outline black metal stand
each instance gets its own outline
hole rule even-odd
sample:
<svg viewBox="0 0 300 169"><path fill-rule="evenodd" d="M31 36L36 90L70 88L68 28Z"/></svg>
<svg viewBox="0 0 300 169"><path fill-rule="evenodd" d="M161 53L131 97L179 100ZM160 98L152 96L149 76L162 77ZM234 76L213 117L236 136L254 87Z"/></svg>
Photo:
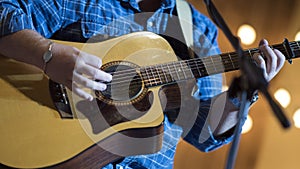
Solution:
<svg viewBox="0 0 300 169"><path fill-rule="evenodd" d="M239 119L234 132L234 137L230 149L227 160L226 169L233 169L234 167L236 156L238 151L238 147L240 140L241 132L243 124L243 120L246 119L251 102L250 102L248 98L251 98L253 91L260 91L264 95L272 109L275 115L280 122L284 129L290 127L290 122L284 114L281 108L273 99L269 93L267 87L268 87L268 83L264 77L261 68L257 67L249 58L243 55L243 51L240 45L239 39L233 35L222 17L217 10L214 4L209 0L204 0L209 14L211 18L215 23L224 33L229 41L236 51L239 57L240 64L241 76L233 80L232 86L238 86L239 91L235 91L234 95L238 95L241 96L241 104L238 117Z"/></svg>

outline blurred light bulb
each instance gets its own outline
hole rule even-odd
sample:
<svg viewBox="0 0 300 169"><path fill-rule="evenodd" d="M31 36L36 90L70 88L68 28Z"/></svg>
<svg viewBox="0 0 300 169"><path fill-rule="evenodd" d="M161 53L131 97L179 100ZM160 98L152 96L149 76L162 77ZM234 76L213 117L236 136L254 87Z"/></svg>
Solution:
<svg viewBox="0 0 300 169"><path fill-rule="evenodd" d="M254 28L250 25L246 24L242 25L238 28L238 30L237 34L240 38L242 43L246 45L252 45L256 38L256 32Z"/></svg>
<svg viewBox="0 0 300 169"><path fill-rule="evenodd" d="M252 129L253 125L253 121L250 115L249 116L248 114L247 119L245 123L242 128L242 132L243 134L247 133Z"/></svg>
<svg viewBox="0 0 300 169"><path fill-rule="evenodd" d="M300 41L300 31L296 34L295 39L295 41Z"/></svg>
<svg viewBox="0 0 300 169"><path fill-rule="evenodd" d="M290 93L285 89L281 88L277 90L274 94L275 99L281 104L281 106L285 108L290 104L291 100L291 96Z"/></svg>
<svg viewBox="0 0 300 169"><path fill-rule="evenodd" d="M227 85L223 85L222 88L222 90L223 92L228 90L229 87Z"/></svg>
<svg viewBox="0 0 300 169"><path fill-rule="evenodd" d="M294 123L295 127L300 128L300 109L299 109L297 110L296 110L293 116Z"/></svg>

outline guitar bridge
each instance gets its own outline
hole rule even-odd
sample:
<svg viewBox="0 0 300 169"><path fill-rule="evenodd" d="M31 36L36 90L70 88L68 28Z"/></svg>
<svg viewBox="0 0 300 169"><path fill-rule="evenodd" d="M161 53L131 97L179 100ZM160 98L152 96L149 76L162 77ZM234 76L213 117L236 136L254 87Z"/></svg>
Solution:
<svg viewBox="0 0 300 169"><path fill-rule="evenodd" d="M64 85L57 83L51 80L49 80L49 89L52 100L56 108L62 119L67 119L74 118L67 95L66 89Z"/></svg>

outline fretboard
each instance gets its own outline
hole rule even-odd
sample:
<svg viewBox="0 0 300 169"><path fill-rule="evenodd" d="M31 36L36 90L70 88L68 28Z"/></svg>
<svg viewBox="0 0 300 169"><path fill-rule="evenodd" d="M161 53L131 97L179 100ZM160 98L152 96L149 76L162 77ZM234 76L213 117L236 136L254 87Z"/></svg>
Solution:
<svg viewBox="0 0 300 169"><path fill-rule="evenodd" d="M140 73L141 71L143 81L144 81L146 86L149 87L167 84L190 79L194 78L198 78L207 76L231 71L239 69L239 55L235 52L231 52L229 53L225 53L218 55L200 58L179 61L150 66L140 68ZM285 55L287 60L291 61L292 59L300 57L300 41L296 41L292 42L286 42L269 46L280 51ZM259 52L259 48L252 48L244 51L243 56L252 58L254 54Z"/></svg>

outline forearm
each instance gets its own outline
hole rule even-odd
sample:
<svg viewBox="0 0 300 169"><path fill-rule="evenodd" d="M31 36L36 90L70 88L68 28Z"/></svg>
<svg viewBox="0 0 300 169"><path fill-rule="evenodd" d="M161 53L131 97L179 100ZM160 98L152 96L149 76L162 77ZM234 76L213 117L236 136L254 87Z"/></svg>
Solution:
<svg viewBox="0 0 300 169"><path fill-rule="evenodd" d="M214 135L215 136L219 136L225 133L231 129L237 124L238 118L238 109L230 100L227 92L224 92L219 95L213 98L211 102L210 110L208 118L208 123Z"/></svg>
<svg viewBox="0 0 300 169"><path fill-rule="evenodd" d="M233 137L233 133L231 132L237 121L236 116L237 115L235 107L226 107L227 111L225 108L226 104L229 104L229 106L233 106L230 102L226 103L226 92L205 101L201 101L198 114L193 126L184 137L185 140L200 150L204 152L208 152L216 149L226 144L231 142ZM227 115L232 116L228 118L225 118L227 113Z"/></svg>
<svg viewBox="0 0 300 169"><path fill-rule="evenodd" d="M33 65L41 69L43 68L44 61L43 60L43 56L44 52L48 50L49 46L49 40L43 37L39 34L36 32L32 30L23 30L12 34L4 36L5 37L0 38L0 50L1 54L7 57L23 62Z"/></svg>

